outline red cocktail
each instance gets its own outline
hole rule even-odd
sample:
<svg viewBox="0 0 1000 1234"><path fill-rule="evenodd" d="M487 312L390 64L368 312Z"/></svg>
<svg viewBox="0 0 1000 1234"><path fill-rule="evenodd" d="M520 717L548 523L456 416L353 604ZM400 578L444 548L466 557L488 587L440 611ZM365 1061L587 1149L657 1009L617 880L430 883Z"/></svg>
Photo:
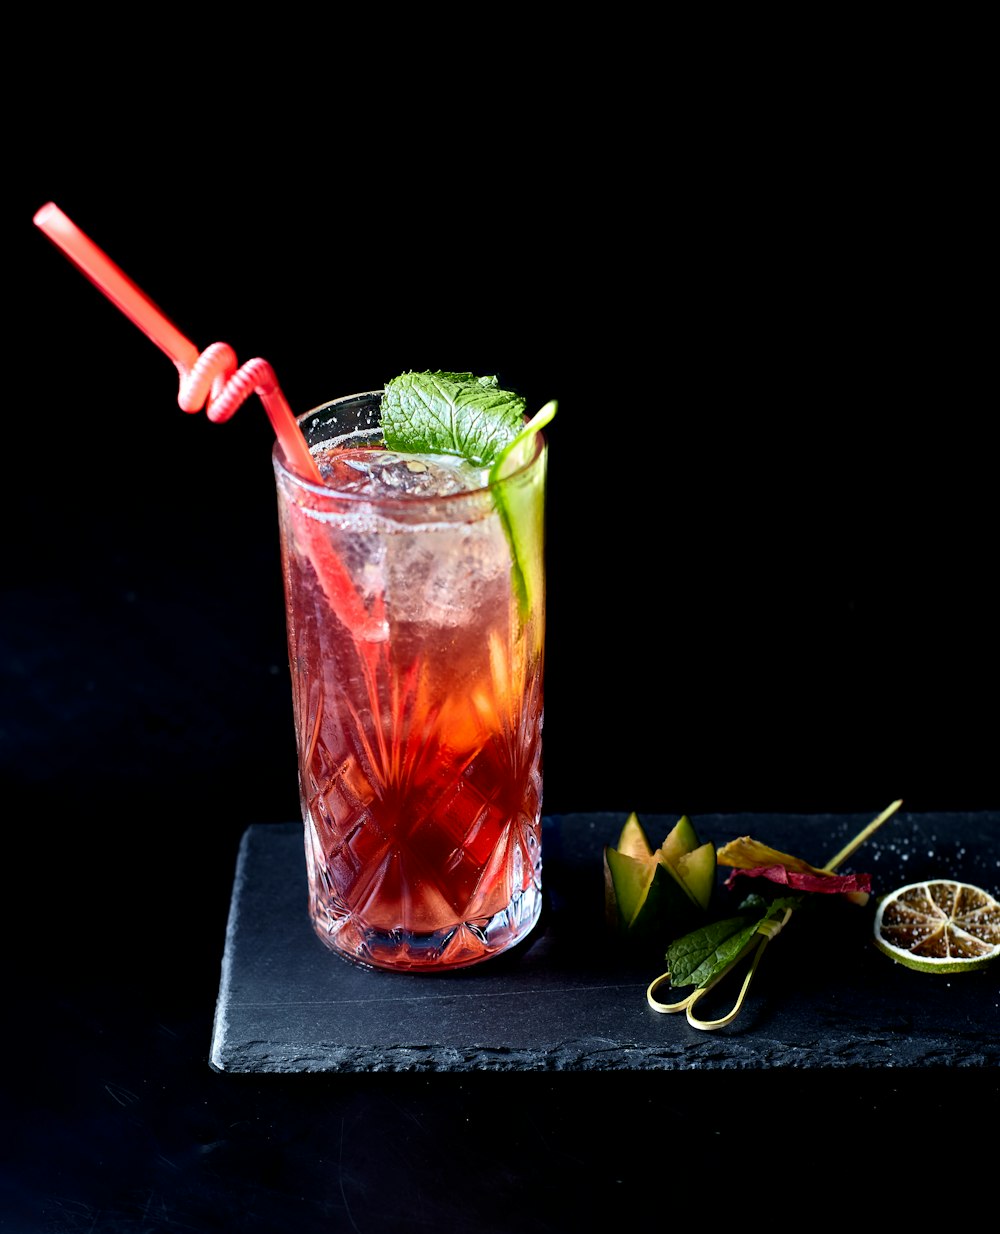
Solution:
<svg viewBox="0 0 1000 1234"><path fill-rule="evenodd" d="M285 465L279 444L275 459L300 781L312 923L325 944L355 962L388 969L439 970L471 965L511 947L533 927L541 909L541 747L544 620L543 529L546 447L540 433L531 438L528 459L491 486L488 472L456 457L399 453L384 448L378 418L381 391L336 400L299 421L323 477L322 486L304 480Z"/></svg>

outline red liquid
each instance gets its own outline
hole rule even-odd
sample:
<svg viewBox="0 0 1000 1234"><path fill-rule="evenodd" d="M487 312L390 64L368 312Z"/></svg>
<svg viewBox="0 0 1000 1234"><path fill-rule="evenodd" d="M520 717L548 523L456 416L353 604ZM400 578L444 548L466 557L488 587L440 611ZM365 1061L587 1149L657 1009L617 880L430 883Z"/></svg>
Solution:
<svg viewBox="0 0 1000 1234"><path fill-rule="evenodd" d="M541 787L542 655L537 612L524 624L511 588L508 551L495 511L439 532L408 529L391 551L418 553L424 540L432 563L414 582L388 579L377 568L382 545L374 534L364 545L343 524L313 520L299 508L282 506L287 608L312 922L324 943L356 962L389 968L440 970L470 965L510 947L533 927L541 907ZM491 542L493 554L481 572L476 556L463 565L467 532ZM453 573L464 589L453 612Z"/></svg>

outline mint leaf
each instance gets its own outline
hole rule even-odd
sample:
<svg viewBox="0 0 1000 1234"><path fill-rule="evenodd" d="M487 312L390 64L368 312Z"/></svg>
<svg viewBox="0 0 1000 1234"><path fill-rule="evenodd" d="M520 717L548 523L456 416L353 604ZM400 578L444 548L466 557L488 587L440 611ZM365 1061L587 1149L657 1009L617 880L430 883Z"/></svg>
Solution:
<svg viewBox="0 0 1000 1234"><path fill-rule="evenodd" d="M740 915L711 923L679 938L669 945L666 955L672 987L694 985L701 989L737 960L748 948L764 922L779 917L786 909L800 906L801 897L781 897L767 903L760 896L750 896L740 907L745 911Z"/></svg>
<svg viewBox="0 0 1000 1234"><path fill-rule="evenodd" d="M672 986L704 985L736 959L756 932L759 919L740 916L714 922L682 937L669 945L666 956Z"/></svg>
<svg viewBox="0 0 1000 1234"><path fill-rule="evenodd" d="M412 453L440 453L460 456L480 467L487 467L523 429L526 400L518 395L501 389L496 377L477 377L470 373L427 371L404 373L386 384L381 404L381 420L385 442L389 448Z"/></svg>

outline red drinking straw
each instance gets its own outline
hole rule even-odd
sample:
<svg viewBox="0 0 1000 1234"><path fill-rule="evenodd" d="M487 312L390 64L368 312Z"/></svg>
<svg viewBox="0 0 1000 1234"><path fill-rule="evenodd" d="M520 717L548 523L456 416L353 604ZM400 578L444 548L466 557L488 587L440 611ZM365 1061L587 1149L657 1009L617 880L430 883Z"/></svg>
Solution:
<svg viewBox="0 0 1000 1234"><path fill-rule="evenodd" d="M33 222L67 255L72 262L173 361L180 373L179 404L184 411L194 413L205 407L207 416L215 422L227 421L253 392L259 395L289 464L304 477L322 484L318 468L268 362L258 357L239 367L236 354L226 343L215 343L202 352L172 324L166 316L52 201L36 211Z"/></svg>

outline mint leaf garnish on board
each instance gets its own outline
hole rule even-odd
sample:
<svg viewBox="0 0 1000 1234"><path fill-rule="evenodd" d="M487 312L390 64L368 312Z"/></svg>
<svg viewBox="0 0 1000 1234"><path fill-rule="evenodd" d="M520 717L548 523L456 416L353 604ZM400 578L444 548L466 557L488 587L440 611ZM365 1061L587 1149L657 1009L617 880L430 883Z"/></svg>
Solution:
<svg viewBox="0 0 1000 1234"><path fill-rule="evenodd" d="M799 907L802 897L782 897L769 903L760 896L750 896L740 905L741 915L717 921L699 928L669 944L666 956L670 971L671 984L676 987L692 985L703 988L720 976L744 954L756 934L761 933L761 925L789 909Z"/></svg>
<svg viewBox="0 0 1000 1234"><path fill-rule="evenodd" d="M477 377L470 373L427 371L404 373L386 384L381 406L381 416L384 438L388 448L413 453L441 453L459 456L480 467L487 467L524 427L526 400L515 393L501 389L497 377Z"/></svg>

